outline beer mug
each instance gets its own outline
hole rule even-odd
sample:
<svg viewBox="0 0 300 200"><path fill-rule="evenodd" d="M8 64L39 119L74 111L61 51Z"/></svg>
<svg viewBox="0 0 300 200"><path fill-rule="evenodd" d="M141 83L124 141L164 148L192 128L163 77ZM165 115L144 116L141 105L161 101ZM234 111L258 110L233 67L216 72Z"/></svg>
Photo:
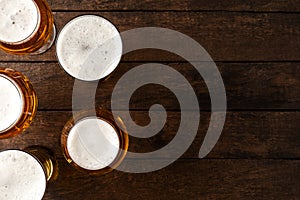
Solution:
<svg viewBox="0 0 300 200"><path fill-rule="evenodd" d="M36 146L32 146L27 148L23 150L6 150L0 151L0 178L0 199L21 199L40 200L43 198L46 188L47 183L54 181L57 177L58 173L58 165L55 157L51 151L43 147Z"/></svg>
<svg viewBox="0 0 300 200"><path fill-rule="evenodd" d="M129 142L129 138L126 132L126 128L123 122L119 117L117 121L114 120L111 112L103 110L98 110L95 117L91 111L85 111L78 114L67 122L63 129L61 137L61 144L66 160L78 170L94 174L104 174L111 171L121 164L126 155Z"/></svg>
<svg viewBox="0 0 300 200"><path fill-rule="evenodd" d="M66 24L59 34L56 45L56 51L58 60L62 68L70 75L77 79L85 81L93 81L102 79L106 77L114 71L120 62L122 55L122 42L120 34L116 27L108 20L102 17L94 15L84 15L75 18Z"/></svg>
<svg viewBox="0 0 300 200"><path fill-rule="evenodd" d="M0 30L1 28L0 37L0 48L6 52L12 54L17 54L21 55L28 54L40 54L44 52L50 48L54 42L56 34L56 29L55 29L53 16L50 8L48 4L45 0L1 0L0 9Z"/></svg>
<svg viewBox="0 0 300 200"><path fill-rule="evenodd" d="M13 70L8 68L0 68L0 139L10 138L17 135L23 131L28 128L32 121L37 109L38 100L35 92L28 78L19 72Z"/></svg>

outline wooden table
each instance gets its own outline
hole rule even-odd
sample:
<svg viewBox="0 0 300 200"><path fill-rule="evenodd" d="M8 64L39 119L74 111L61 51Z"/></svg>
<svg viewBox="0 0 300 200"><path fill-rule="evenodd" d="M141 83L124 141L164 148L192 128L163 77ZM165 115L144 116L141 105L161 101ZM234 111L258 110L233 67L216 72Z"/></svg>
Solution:
<svg viewBox="0 0 300 200"><path fill-rule="evenodd" d="M158 50L141 50L129 53L123 57L120 65L108 80L101 83L96 96L97 105L109 110L112 90L119 78L129 70L143 63L156 62L167 64L180 72L190 82L198 96L201 113L201 121L196 139L188 150L179 160L167 167L158 171L142 174L134 174L115 171L105 175L91 176L77 171L64 160L60 146L60 134L65 123L71 116L72 91L74 80L61 69L57 61L54 47L43 55L19 57L0 53L1 66L8 67L21 71L31 80L39 98L39 108L33 123L25 133L12 139L0 141L0 149L23 148L30 145L43 145L53 150L58 157L59 165L59 176L56 182L49 184L44 199L62 200L72 199L218 199L300 199L300 89L300 0L276 0L272 1L262 0L251 0L246 2L239 0L226 1L218 0L143 0L122 0L118 1L100 0L48 0L53 10L58 31L71 19L82 14L97 14L108 18L122 31L140 27L155 26L173 29L188 35L200 43L210 54L215 61L222 75L226 89L228 102L228 111L225 126L220 139L211 153L204 159L198 159L198 153L210 120L210 100L208 91L202 78L188 62L171 53ZM148 109L152 104L157 103L164 105L168 112L167 124L159 134L147 139L131 138L130 151L145 152L156 150L170 142L176 133L180 119L180 108L175 96L165 87L154 85L147 85L135 92L131 100L131 113L134 120L141 125L149 124Z"/></svg>

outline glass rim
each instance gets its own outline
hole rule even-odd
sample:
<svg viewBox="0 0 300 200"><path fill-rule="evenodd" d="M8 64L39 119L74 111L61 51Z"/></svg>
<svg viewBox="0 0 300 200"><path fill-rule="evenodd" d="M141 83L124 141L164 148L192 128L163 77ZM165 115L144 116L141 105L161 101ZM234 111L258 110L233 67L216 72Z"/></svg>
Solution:
<svg viewBox="0 0 300 200"><path fill-rule="evenodd" d="M25 150L18 149L12 148L10 149L4 149L0 150L0 154L4 152L10 151L21 152L26 154L31 157L36 161L43 171L44 172L44 176L43 176L45 181L44 184L45 182L45 187L43 187L43 194L42 198L43 197L46 191L48 182L47 179L47 175L44 167L40 160L35 156Z"/></svg>
<svg viewBox="0 0 300 200"><path fill-rule="evenodd" d="M119 59L115 62L117 63L113 70L108 74L104 76L98 77L100 78L88 80L79 78L72 74L70 69L69 71L67 68L67 66L64 66L61 61L62 59L60 58L58 48L61 35L65 28L66 28L72 24L74 22L79 19L87 17L98 17L104 19L104 20L112 25L118 33L119 38L120 36L121 42L121 51L122 53L124 48L120 30L117 27L112 21L105 17L97 14L81 14L79 15L74 17L69 20L61 29L57 34L56 45L56 52L55 54L58 61L60 67L69 75L74 78L82 81L86 81L91 82L89 81L105 80L116 70L122 59L122 56L124 55L121 54Z"/></svg>
<svg viewBox="0 0 300 200"><path fill-rule="evenodd" d="M0 130L0 135L5 132L8 131L15 126L22 117L22 116L25 106L24 100L25 101L24 95L19 85L11 78L5 74L1 74L0 72L0 77L2 77L6 79L11 82L18 91L18 92L20 96L20 100L22 101L22 105L18 115L19 115L17 119L9 126L6 128L2 130Z"/></svg>
<svg viewBox="0 0 300 200"><path fill-rule="evenodd" d="M6 77L8 77L15 82L19 89L20 89L23 99L22 98L23 104L23 108L20 115L19 119L12 125L8 128L0 131L0 139L7 139L16 136L20 134L30 126L36 114L38 105L38 100L37 95L29 79L24 74L20 72L6 67L1 67L0 65L0 75L4 75L6 79Z"/></svg>
<svg viewBox="0 0 300 200"><path fill-rule="evenodd" d="M37 22L34 29L33 30L27 37L21 40L17 41L12 41L14 42L2 40L0 38L0 42L7 44L14 45L18 45L26 42L30 40L34 34L35 35L37 33L41 24L41 12L37 4L36 3L37 0L31 0L34 4L36 9L37 15Z"/></svg>
<svg viewBox="0 0 300 200"><path fill-rule="evenodd" d="M85 172L91 174L105 174L112 171L118 167L122 162L127 154L129 143L129 136L126 128L123 121L120 119L116 123L112 115L109 111L101 109L97 109L96 117L91 110L79 112L76 116L70 118L64 126L62 131L61 138L61 145L63 152L64 156L68 163L72 165L76 169L82 172ZM94 170L87 169L77 164L72 158L69 153L67 145L68 137L70 132L75 125L81 121L88 118L96 118L102 120L106 122L113 127L115 131L118 136L119 142L119 149L118 153L112 162L108 165L106 167ZM122 128L118 127L122 125Z"/></svg>
<svg viewBox="0 0 300 200"><path fill-rule="evenodd" d="M55 25L53 13L50 6L46 0L30 0L34 2L36 8L38 9L39 18L38 22L40 23L36 27L34 32L30 36L23 40L19 42L13 43L4 42L0 41L0 49L4 51L5 53L15 55L34 55L41 54L48 50L54 42L56 36L56 32L54 29Z"/></svg>

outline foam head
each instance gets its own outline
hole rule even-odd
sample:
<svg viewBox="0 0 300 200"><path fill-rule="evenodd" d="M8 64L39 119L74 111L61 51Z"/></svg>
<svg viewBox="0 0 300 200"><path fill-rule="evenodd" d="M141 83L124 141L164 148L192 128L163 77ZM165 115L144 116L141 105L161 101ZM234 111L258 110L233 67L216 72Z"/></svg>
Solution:
<svg viewBox="0 0 300 200"><path fill-rule="evenodd" d="M57 41L57 56L60 63L64 70L72 76L78 79L88 81L98 80L107 76L116 68L120 61L122 54L122 43L120 35L115 26L110 22L102 17L91 15L86 15L84 16L78 17L69 22L63 29L60 34Z"/></svg>
<svg viewBox="0 0 300 200"><path fill-rule="evenodd" d="M85 118L76 123L69 133L67 141L67 148L70 156L75 163L79 166L85 169L90 170L99 170L104 168L110 165L114 161L118 154L119 150L120 143L118 135L115 129L107 122L103 120L99 119L95 117L88 117L90 118Z"/></svg>
<svg viewBox="0 0 300 200"><path fill-rule="evenodd" d="M9 150L0 152L0 199L13 200L11 199L34 200L41 200L44 194L46 187L46 177L43 169L40 163L33 157L27 153L17 150Z"/></svg>
<svg viewBox="0 0 300 200"><path fill-rule="evenodd" d="M26 39L32 35L36 29L39 23L39 13L36 4L31 0L0 0L0 41L7 43L13 43L20 42Z"/></svg>
<svg viewBox="0 0 300 200"><path fill-rule="evenodd" d="M6 76L0 74L0 133L8 129L14 125L19 119L21 116L24 104L22 94L20 89L16 84L16 83Z"/></svg>

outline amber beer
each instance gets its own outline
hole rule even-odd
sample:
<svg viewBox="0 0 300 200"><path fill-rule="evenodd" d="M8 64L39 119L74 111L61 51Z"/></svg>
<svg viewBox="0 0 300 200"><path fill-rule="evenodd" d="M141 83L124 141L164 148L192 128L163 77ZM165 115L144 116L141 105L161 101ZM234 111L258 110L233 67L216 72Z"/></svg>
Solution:
<svg viewBox="0 0 300 200"><path fill-rule="evenodd" d="M21 55L24 54L39 54L44 52L50 48L53 43L55 39L56 33L53 16L50 8L48 4L45 0L1 0L0 11L1 9L0 18L0 49L1 49L8 53Z"/></svg>
<svg viewBox="0 0 300 200"><path fill-rule="evenodd" d="M93 116L91 111L83 112L79 114L67 122L62 132L61 141L64 154L67 161L79 170L90 173L103 174L111 171L121 164L127 152L129 141L125 126L119 117L115 122L111 112L103 110L98 110L95 117Z"/></svg>
<svg viewBox="0 0 300 200"><path fill-rule="evenodd" d="M37 109L38 100L35 92L28 78L21 73L8 68L0 68L0 130L0 139L4 139L12 137L17 135L23 131L28 128L32 121Z"/></svg>
<svg viewBox="0 0 300 200"><path fill-rule="evenodd" d="M24 149L24 151L28 153L34 157L39 161L43 168L44 172L45 173L47 182L51 182L55 181L58 176L58 164L55 156L53 152L47 148L40 146L31 146Z"/></svg>
<svg viewBox="0 0 300 200"><path fill-rule="evenodd" d="M43 197L48 183L53 181L57 178L58 172L58 167L56 159L51 151L43 147L33 146L34 147L29 147L23 150L5 150L0 152L0 192L0 199L13 199L36 200L41 200Z"/></svg>

